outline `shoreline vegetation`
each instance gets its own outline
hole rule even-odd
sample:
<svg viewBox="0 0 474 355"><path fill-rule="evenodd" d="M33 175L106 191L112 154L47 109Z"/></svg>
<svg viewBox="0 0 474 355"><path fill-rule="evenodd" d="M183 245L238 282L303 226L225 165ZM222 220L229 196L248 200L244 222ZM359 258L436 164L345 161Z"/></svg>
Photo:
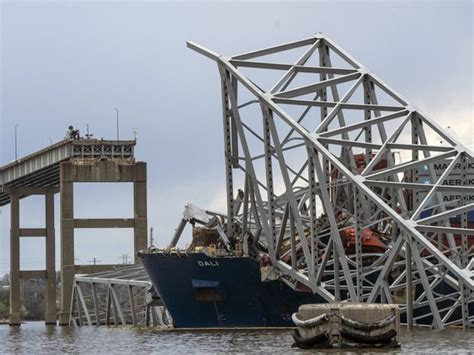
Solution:
<svg viewBox="0 0 474 355"><path fill-rule="evenodd" d="M39 321L44 320L45 308L45 289L46 287L45 280L22 280L20 288L21 300L22 305L20 309L22 320L27 321ZM0 278L0 325L9 324L9 277L8 274ZM58 277L56 285L58 287L59 283L59 279Z"/></svg>

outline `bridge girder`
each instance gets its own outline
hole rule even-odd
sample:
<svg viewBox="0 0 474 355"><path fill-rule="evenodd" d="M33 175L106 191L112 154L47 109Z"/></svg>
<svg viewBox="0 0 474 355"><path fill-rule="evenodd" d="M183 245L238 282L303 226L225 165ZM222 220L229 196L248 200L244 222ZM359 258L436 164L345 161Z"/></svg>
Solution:
<svg viewBox="0 0 474 355"><path fill-rule="evenodd" d="M438 329L450 324L472 325L474 314L468 310L473 301L474 279L474 260L469 245L473 245L474 231L468 221L468 213L474 213L469 176L473 169L473 154L433 120L412 105L326 36L319 33L305 39L226 58L191 41L188 47L216 62L221 79L226 165L227 201L227 238L234 242L241 242L245 236L236 232L235 224L265 244L272 267L282 280L295 288L303 285L330 301L394 302L396 291L405 290L402 312L406 313L408 322L427 323ZM388 247L378 255L369 251L364 243L368 229L382 236ZM235 212L236 182L245 185L242 213ZM355 250L349 252L341 232L350 229L355 233ZM458 186L445 183L453 174L457 176ZM461 198L445 201L450 193ZM292 61L288 60L296 51L299 55ZM281 247L286 243L286 253L286 258ZM272 61L276 56L281 62Z"/></svg>

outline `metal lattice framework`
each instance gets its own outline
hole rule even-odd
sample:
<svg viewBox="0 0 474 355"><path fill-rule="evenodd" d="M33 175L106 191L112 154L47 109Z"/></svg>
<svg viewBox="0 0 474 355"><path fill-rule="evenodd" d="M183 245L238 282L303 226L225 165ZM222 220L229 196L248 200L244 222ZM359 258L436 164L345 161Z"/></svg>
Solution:
<svg viewBox="0 0 474 355"><path fill-rule="evenodd" d="M330 302L340 300L359 302L400 302L408 324L427 324L440 329L449 324L471 325L474 318L472 292L474 288L474 261L470 247L474 233L467 216L474 210L469 174L474 162L472 153L431 119L409 103L327 37L319 33L305 39L226 58L190 41L187 46L216 62L221 77L227 196L227 211L225 227L220 233L227 246L244 245L244 251L257 245L266 250L273 273L295 289L308 288ZM376 233L387 246L383 252L366 251L367 230ZM351 251L341 233L349 228L355 232L355 247ZM244 186L243 196L235 191L238 184ZM402 300L396 299L400 290L403 295Z"/></svg>
<svg viewBox="0 0 474 355"><path fill-rule="evenodd" d="M132 266L125 266L112 270L86 275L76 275L72 295L70 314L70 325L77 326L90 325L126 325L130 324L140 326L170 326L173 321L155 291L143 266L139 265Z"/></svg>

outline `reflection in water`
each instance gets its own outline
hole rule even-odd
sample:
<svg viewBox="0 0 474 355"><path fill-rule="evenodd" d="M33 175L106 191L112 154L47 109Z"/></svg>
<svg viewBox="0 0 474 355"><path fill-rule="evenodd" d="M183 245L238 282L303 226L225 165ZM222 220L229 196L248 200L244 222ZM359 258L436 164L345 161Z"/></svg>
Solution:
<svg viewBox="0 0 474 355"><path fill-rule="evenodd" d="M185 353L258 352L267 353L297 351L291 348L292 340L290 331L205 331L159 331L155 329L139 329L131 327L85 327L77 329L66 327L45 326L42 322L31 322L18 327L0 326L0 353L9 352L19 353L72 352L94 353L101 352L109 353L124 352L133 352L162 353L181 352ZM466 352L474 349L474 331L464 332L459 329L449 329L441 331L435 331L423 329L416 329L410 333L403 331L401 352L407 353L420 352ZM389 353L394 351L378 350L371 351L381 353ZM334 350L329 353L350 353ZM367 351L361 350L356 352L362 353Z"/></svg>

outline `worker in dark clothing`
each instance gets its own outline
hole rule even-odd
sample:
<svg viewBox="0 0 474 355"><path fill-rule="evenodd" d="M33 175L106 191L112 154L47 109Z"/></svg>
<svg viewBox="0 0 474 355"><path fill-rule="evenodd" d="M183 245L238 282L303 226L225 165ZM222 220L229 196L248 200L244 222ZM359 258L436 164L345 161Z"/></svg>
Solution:
<svg viewBox="0 0 474 355"><path fill-rule="evenodd" d="M74 128L72 125L68 127L67 136L67 138L77 140L81 139L80 138L80 133L79 129L74 129Z"/></svg>

